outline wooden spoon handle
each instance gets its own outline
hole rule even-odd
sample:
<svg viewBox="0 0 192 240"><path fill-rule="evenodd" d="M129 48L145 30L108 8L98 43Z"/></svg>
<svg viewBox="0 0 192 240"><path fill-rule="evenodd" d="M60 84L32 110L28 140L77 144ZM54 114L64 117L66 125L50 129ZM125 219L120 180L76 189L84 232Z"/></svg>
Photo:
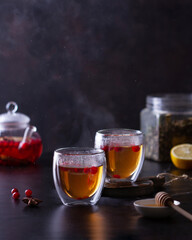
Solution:
<svg viewBox="0 0 192 240"><path fill-rule="evenodd" d="M170 208L171 207L179 213L185 217L192 221L192 215L183 209L176 205L171 202L169 204Z"/></svg>

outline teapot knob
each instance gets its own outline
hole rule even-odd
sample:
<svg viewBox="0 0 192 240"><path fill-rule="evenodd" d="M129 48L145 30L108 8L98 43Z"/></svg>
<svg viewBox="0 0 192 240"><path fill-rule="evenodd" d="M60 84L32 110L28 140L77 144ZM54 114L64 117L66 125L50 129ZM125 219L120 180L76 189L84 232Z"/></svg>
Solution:
<svg viewBox="0 0 192 240"><path fill-rule="evenodd" d="M6 105L6 108L7 112L11 113L15 113L18 109L18 104L17 106L16 102L10 101L12 102L8 102Z"/></svg>

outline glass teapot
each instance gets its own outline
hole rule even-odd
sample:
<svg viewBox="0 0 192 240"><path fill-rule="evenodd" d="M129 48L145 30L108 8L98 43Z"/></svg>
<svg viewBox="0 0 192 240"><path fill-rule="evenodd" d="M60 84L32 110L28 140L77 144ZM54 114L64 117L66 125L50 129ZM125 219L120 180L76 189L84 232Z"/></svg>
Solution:
<svg viewBox="0 0 192 240"><path fill-rule="evenodd" d="M14 102L7 102L6 107L7 113L0 114L0 165L16 166L25 165L32 163L33 164L40 156L42 152L42 143L41 138L37 131L36 127L29 125L30 119L29 117L21 113L17 113L18 105Z"/></svg>

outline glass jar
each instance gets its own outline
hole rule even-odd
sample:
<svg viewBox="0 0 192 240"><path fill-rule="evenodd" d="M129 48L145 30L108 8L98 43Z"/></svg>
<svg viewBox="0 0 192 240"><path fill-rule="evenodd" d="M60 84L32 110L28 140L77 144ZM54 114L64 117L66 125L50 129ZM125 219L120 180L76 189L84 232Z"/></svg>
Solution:
<svg viewBox="0 0 192 240"><path fill-rule="evenodd" d="M192 143L192 94L156 94L147 96L146 101L146 107L141 111L140 118L141 130L145 136L145 154L146 158L151 159L157 161L170 161L170 151L172 147L179 144L188 143Z"/></svg>

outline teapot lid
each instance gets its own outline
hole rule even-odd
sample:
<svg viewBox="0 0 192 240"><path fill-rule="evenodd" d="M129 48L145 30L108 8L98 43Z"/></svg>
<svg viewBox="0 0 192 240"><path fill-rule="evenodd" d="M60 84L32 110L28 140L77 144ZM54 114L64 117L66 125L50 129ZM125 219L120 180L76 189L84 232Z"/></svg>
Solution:
<svg viewBox="0 0 192 240"><path fill-rule="evenodd" d="M30 121L30 119L27 115L20 113L16 113L18 109L18 105L15 102L11 101L6 104L6 107L7 113L0 114L0 128L9 128L22 127L26 127Z"/></svg>

